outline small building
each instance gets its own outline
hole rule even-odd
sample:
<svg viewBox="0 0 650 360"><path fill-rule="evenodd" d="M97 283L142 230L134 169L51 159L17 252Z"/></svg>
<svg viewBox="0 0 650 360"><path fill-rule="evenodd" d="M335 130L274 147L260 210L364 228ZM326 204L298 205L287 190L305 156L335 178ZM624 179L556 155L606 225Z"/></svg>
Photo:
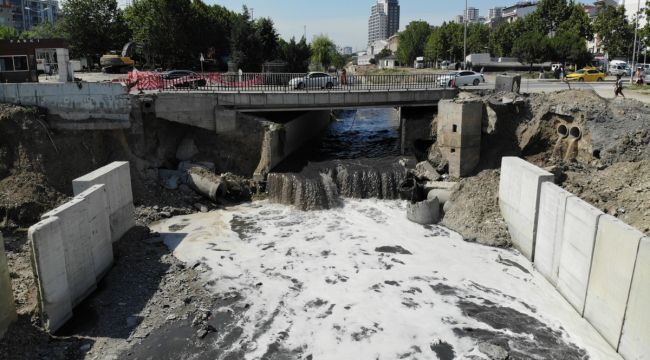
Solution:
<svg viewBox="0 0 650 360"><path fill-rule="evenodd" d="M60 61L65 66L69 62L68 55L68 45L66 41L62 39L13 39L9 40L0 40L0 82L7 83L38 82L38 77L39 71L51 73L58 71ZM67 67L63 70L67 75Z"/></svg>
<svg viewBox="0 0 650 360"><path fill-rule="evenodd" d="M392 55L385 58L379 59L377 63L377 64L380 69L393 69L398 66L399 66L399 64L396 57Z"/></svg>

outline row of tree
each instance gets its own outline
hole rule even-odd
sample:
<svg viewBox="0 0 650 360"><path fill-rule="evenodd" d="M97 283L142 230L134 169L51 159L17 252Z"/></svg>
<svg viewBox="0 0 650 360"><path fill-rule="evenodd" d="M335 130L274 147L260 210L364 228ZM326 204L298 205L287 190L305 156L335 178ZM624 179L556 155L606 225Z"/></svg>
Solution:
<svg viewBox="0 0 650 360"><path fill-rule="evenodd" d="M623 7L607 6L600 11L593 23L585 10L584 6L572 0L541 0L536 11L523 19L519 18L513 22L503 22L493 27L479 23L467 25L467 53L489 53L497 57L516 57L527 63L550 61L570 62L583 65L591 61L592 55L587 48L587 40L593 40L594 34L598 34L604 51L608 53L610 58L627 56L632 53L634 33L634 25L628 20ZM463 60L465 47L464 24L444 23L439 26L432 26L422 20L410 23L400 35L400 43L396 55L399 61L404 64L411 64L416 57L424 55L428 61L450 60L455 61ZM650 37L650 23L642 31L639 38L647 42ZM647 17L650 18L650 0L646 7Z"/></svg>
<svg viewBox="0 0 650 360"><path fill-rule="evenodd" d="M116 0L68 0L62 4L59 21L54 25L45 23L19 34L12 28L0 27L0 38L64 38L68 40L73 57L88 57L96 61L104 54L112 50L120 50L127 42L134 41L149 64L166 67L180 67L197 66L201 56L222 68L226 67L226 60L231 60L241 69L247 71L259 71L265 62L279 60L286 63L285 71L304 72L310 67L317 68L342 65L347 59L338 54L335 44L324 35L316 36L310 45L304 37L299 40L292 38L288 41L280 38L273 22L270 18L253 19L245 6L240 14L219 5L208 5L201 0L140 0L121 10Z"/></svg>

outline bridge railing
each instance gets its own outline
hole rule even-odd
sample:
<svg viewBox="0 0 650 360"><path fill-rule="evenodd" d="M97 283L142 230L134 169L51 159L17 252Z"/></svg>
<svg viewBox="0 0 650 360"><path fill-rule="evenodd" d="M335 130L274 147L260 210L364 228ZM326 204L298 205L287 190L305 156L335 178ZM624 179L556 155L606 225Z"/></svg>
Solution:
<svg viewBox="0 0 650 360"><path fill-rule="evenodd" d="M341 92L364 91L419 90L428 89L440 89L452 86L452 76L445 74L402 74L380 75L344 75L330 74L317 77L303 73L250 73L238 74L212 73L210 74L198 74L172 79L167 79L162 75L155 81L163 91L191 91L214 92L269 92L322 91Z"/></svg>

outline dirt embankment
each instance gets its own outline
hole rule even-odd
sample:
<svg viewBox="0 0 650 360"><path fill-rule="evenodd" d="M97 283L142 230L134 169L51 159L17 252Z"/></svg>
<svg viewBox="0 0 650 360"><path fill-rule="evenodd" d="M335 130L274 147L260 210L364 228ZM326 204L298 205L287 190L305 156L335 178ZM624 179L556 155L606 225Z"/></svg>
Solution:
<svg viewBox="0 0 650 360"><path fill-rule="evenodd" d="M9 329L9 335L0 341L0 359L79 359L83 358L114 359L126 356L123 352L133 343L146 338L148 332L175 318L202 316L204 308L211 308L212 298L197 280L199 275L193 267L187 268L174 258L156 235L149 232L145 225L158 219L214 209L219 205L206 200L186 186L167 188L160 173L178 171L183 161L208 162L215 172L232 172L248 176L257 165L253 151L248 151L237 138L225 142L212 132L154 119L145 122L143 131L139 134L129 130L101 131L65 131L48 128L47 115L36 109L0 104L0 224L9 265L15 301L20 318ZM31 253L25 230L40 219L41 214L63 203L72 196L72 180L111 162L129 160L138 226L114 245L115 265L94 294L75 309L75 318L53 337L41 329L37 309L37 291L30 259ZM245 178L228 174L223 177L229 186L226 201L236 201L238 193L248 193ZM193 331L205 331L200 324ZM239 151L224 151L232 147Z"/></svg>
<svg viewBox="0 0 650 360"><path fill-rule="evenodd" d="M443 224L463 234L465 238L489 245L506 246L511 243L498 207L498 170L502 156L520 156L537 165L554 173L558 184L606 213L616 216L645 233L650 235L650 141L650 105L627 99L608 100L601 98L591 91L563 91L558 93L523 95L503 93L485 93L481 98L486 105L482 139L481 162L477 170L477 175L462 180L452 199L453 205L445 215ZM558 128L563 125L570 129L577 127L580 131L579 139L558 135Z"/></svg>

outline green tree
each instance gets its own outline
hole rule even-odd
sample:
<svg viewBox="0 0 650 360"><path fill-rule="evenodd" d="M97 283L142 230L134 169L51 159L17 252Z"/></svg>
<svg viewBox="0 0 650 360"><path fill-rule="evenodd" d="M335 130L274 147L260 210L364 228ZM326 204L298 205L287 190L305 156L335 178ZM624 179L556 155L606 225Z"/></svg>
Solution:
<svg viewBox="0 0 650 360"><path fill-rule="evenodd" d="M238 17L233 26L230 39L231 49L231 58L243 71L260 71L264 60L262 52L260 51L261 41L258 35L254 21L252 21L247 7L245 5L242 12Z"/></svg>
<svg viewBox="0 0 650 360"><path fill-rule="evenodd" d="M555 30L558 32L570 32L579 35L579 36L588 40L592 40L594 35L594 31L591 20L585 9L584 5L576 3L570 2L567 8L567 15L564 21L560 23L559 27Z"/></svg>
<svg viewBox="0 0 650 360"><path fill-rule="evenodd" d="M303 36L298 43L293 36L289 42L282 40L279 41L279 46L280 56L283 61L287 63L287 71L292 72L300 73L308 71L309 61L311 57L311 49L307 43L306 39Z"/></svg>
<svg viewBox="0 0 650 360"><path fill-rule="evenodd" d="M312 50L311 63L318 68L325 69L332 65L335 58L337 54L336 46L334 42L325 35L322 34L315 37L312 42L311 47Z"/></svg>
<svg viewBox="0 0 650 360"><path fill-rule="evenodd" d="M260 46L258 51L260 51L263 60L268 61L276 59L278 55L278 41L279 37L273 22L270 18L261 18L256 21L255 26L258 38L260 42Z"/></svg>
<svg viewBox="0 0 650 360"><path fill-rule="evenodd" d="M62 26L62 22L58 22L54 25L48 22L46 22L30 28L30 29L21 33L20 36L23 39L41 39L58 38L62 38L66 39L68 38L67 34L63 31Z"/></svg>
<svg viewBox="0 0 650 360"><path fill-rule="evenodd" d="M523 63L530 64L531 71L534 63L540 63L546 60L550 57L550 48L548 42L548 38L540 33L535 31L530 31L523 34L514 42L512 51L513 55L519 57Z"/></svg>
<svg viewBox="0 0 650 360"><path fill-rule="evenodd" d="M586 40L576 33L570 32L562 32L550 39L550 46L555 59L563 63L569 62L577 64L580 67L589 64L592 59L592 54L587 50Z"/></svg>
<svg viewBox="0 0 650 360"><path fill-rule="evenodd" d="M375 57L376 60L383 59L389 57L393 55L393 53L390 49L386 48L384 49L382 49Z"/></svg>
<svg viewBox="0 0 650 360"><path fill-rule="evenodd" d="M634 31L633 26L629 23L623 6L616 7L612 6L606 6L598 15L594 22L594 29L600 36L604 50L608 53L610 58L621 57L627 56L631 52L634 36Z"/></svg>
<svg viewBox="0 0 650 360"><path fill-rule="evenodd" d="M431 27L427 22L421 21L413 21L406 27L404 31L400 33L400 42L396 54L398 59L401 64L412 64L417 56L424 56L425 48L426 43L431 33Z"/></svg>
<svg viewBox="0 0 650 360"><path fill-rule="evenodd" d="M16 31L13 27L9 27L1 25L0 26L0 40L5 40L15 38L19 37Z"/></svg>
<svg viewBox="0 0 650 360"><path fill-rule="evenodd" d="M434 27L431 32L428 38L426 43L424 52L425 58L429 61L437 62L439 60L444 59L445 55L445 51L447 47L443 41L442 30L438 27Z"/></svg>
<svg viewBox="0 0 650 360"><path fill-rule="evenodd" d="M61 30L68 35L71 53L75 56L84 56L97 57L112 49L120 49L128 40L130 36L122 11L118 6L117 0L68 0L63 2L61 14Z"/></svg>
<svg viewBox="0 0 650 360"><path fill-rule="evenodd" d="M471 24L468 26L467 47L467 54L476 53L484 53L489 52L490 29L487 24L475 23L477 24Z"/></svg>

